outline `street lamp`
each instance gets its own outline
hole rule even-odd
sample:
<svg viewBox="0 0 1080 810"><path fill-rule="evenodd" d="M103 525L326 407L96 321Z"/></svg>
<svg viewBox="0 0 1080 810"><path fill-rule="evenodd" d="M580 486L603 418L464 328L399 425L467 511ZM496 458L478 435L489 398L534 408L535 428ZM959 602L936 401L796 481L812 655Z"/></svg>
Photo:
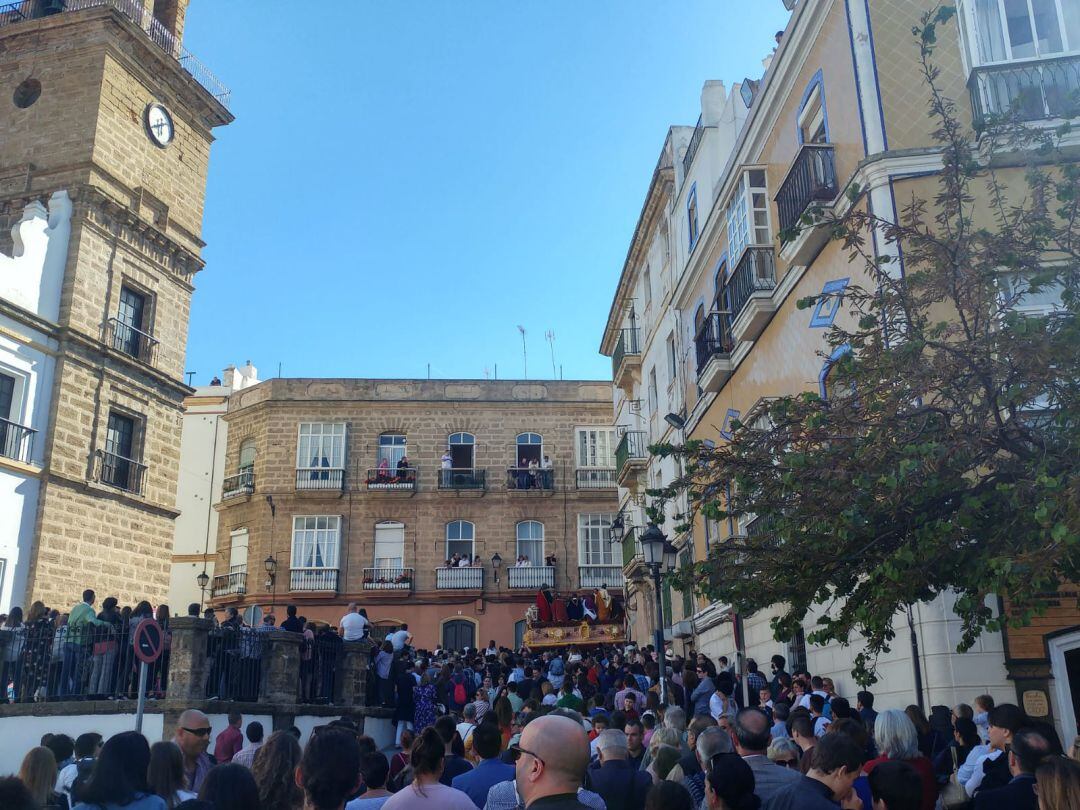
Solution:
<svg viewBox="0 0 1080 810"><path fill-rule="evenodd" d="M200 609L201 610L205 601L205 591L209 582L209 577L205 569L196 577L196 580L201 592Z"/></svg>
<svg viewBox="0 0 1080 810"><path fill-rule="evenodd" d="M662 572L674 570L677 551L668 541L667 538L655 524L650 522L644 532L639 538L644 560L652 576L655 595L656 618L655 635L655 645L658 657L660 686L660 703L665 706L667 699L666 668L664 651L663 606L661 583Z"/></svg>
<svg viewBox="0 0 1080 810"><path fill-rule="evenodd" d="M277 562L275 556L271 555L264 560L264 567L267 573L267 585L272 586L272 595L271 612L274 608L276 603L276 574Z"/></svg>
<svg viewBox="0 0 1080 810"><path fill-rule="evenodd" d="M494 573L494 580L497 585L499 582L499 570L502 564L502 558L496 551L491 558L491 562Z"/></svg>
<svg viewBox="0 0 1080 810"><path fill-rule="evenodd" d="M618 513L612 522L609 531L611 542L616 544L621 543L625 535L625 522L622 513Z"/></svg>

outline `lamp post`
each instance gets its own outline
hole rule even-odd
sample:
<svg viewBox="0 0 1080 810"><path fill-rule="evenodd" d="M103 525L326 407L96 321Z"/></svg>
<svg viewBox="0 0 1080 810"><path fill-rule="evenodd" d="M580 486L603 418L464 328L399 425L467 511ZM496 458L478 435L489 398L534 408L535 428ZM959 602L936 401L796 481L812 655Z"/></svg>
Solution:
<svg viewBox="0 0 1080 810"><path fill-rule="evenodd" d="M200 603L200 612L202 611L205 601L205 592L210 579L205 569L196 577L196 580L201 592Z"/></svg>
<svg viewBox="0 0 1080 810"><path fill-rule="evenodd" d="M264 567L268 576L269 583L272 587L272 596L271 611L273 611L276 603L276 577L277 561L275 555L269 555L264 561Z"/></svg>
<svg viewBox="0 0 1080 810"><path fill-rule="evenodd" d="M667 538L654 523L649 523L645 531L639 539L642 547L643 558L652 576L655 595L656 623L655 630L655 646L658 657L660 685L660 703L667 706L667 685L664 646L663 615L663 603L661 587L661 577L664 572L674 570L677 551L667 540Z"/></svg>

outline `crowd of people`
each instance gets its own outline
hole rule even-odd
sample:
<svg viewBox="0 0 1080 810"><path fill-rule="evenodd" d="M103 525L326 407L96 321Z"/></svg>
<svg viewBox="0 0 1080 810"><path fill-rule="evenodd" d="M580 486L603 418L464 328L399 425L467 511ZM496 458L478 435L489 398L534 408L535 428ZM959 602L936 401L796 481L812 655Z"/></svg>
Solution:
<svg viewBox="0 0 1080 810"><path fill-rule="evenodd" d="M650 647L563 649L536 653L496 646L458 651L416 649L406 626L381 642L373 667L379 697L396 719L394 747L382 750L347 716L314 730L303 751L296 728L266 734L261 724L233 714L209 751L212 730L206 715L191 709L180 716L170 741L151 744L132 731L116 735L102 745L100 735L50 735L26 755L19 776L0 781L0 807L90 810L366 810L438 807L444 810L486 810L592 808L599 810L855 810L1016 809L1065 810L1080 807L1080 744L1065 752L1053 727L985 695L951 708L934 706L928 718L917 706L877 711L870 691L843 698L830 680L802 671L787 673L782 656L774 656L768 678L749 660L744 683L724 658L660 656ZM347 637L369 638L370 622L356 609L339 622Z"/></svg>

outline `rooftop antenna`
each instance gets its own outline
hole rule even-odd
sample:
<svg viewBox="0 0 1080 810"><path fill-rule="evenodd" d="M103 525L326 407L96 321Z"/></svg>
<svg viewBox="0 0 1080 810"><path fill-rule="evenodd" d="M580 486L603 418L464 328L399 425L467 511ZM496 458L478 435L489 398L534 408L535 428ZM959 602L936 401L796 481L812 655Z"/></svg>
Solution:
<svg viewBox="0 0 1080 810"><path fill-rule="evenodd" d="M526 329L520 323L517 327L521 335L523 350L524 375L523 379L528 379L527 370L526 332Z"/></svg>
<svg viewBox="0 0 1080 810"><path fill-rule="evenodd" d="M484 371L484 376L486 380L490 380L491 378L491 372L489 368L485 366Z"/></svg>
<svg viewBox="0 0 1080 810"><path fill-rule="evenodd" d="M187 371L185 373L187 377L187 385L190 387L192 383L193 376L197 373L194 371Z"/></svg>
<svg viewBox="0 0 1080 810"><path fill-rule="evenodd" d="M281 379L283 365L281 361L279 361L278 366L278 370L277 377Z"/></svg>
<svg viewBox="0 0 1080 810"><path fill-rule="evenodd" d="M545 338L549 343L552 363L553 377L554 379L556 376L556 367L554 346L555 338L555 334L553 330L550 329L545 332Z"/></svg>
<svg viewBox="0 0 1080 810"><path fill-rule="evenodd" d="M427 379L430 380L431 378L431 368L430 363L427 363Z"/></svg>

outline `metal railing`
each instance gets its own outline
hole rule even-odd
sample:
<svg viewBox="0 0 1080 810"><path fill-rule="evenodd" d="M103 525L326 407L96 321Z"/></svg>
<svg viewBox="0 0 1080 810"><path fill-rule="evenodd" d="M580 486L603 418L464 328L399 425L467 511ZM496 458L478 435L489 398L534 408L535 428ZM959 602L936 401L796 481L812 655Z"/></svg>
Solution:
<svg viewBox="0 0 1080 810"><path fill-rule="evenodd" d="M253 702L258 699L263 673L263 646L259 630L253 628L223 626L209 631L207 642L207 680L205 692L208 699L231 700Z"/></svg>
<svg viewBox="0 0 1080 810"><path fill-rule="evenodd" d="M577 468L576 473L576 485L578 489L608 489L616 487L616 470L612 468Z"/></svg>
<svg viewBox="0 0 1080 810"><path fill-rule="evenodd" d="M626 356L635 356L640 355L639 334L639 328L625 328L619 331L621 332L612 356L613 375L617 376Z"/></svg>
<svg viewBox="0 0 1080 810"><path fill-rule="evenodd" d="M177 61L184 70L222 105L228 107L231 100L231 91L199 60L186 49L175 35L143 5L142 0L65 0L52 0L47 6L57 8L61 11L74 12L90 8L103 7L113 8L144 31L149 39L162 51ZM46 6L37 4L40 0L28 0L21 4L25 16L45 16L38 10ZM0 25L19 21L15 18L5 22L0 8Z"/></svg>
<svg viewBox="0 0 1080 810"><path fill-rule="evenodd" d="M972 107L974 128L981 133L994 119L1015 115L1019 120L1028 122L1047 119L1070 118L1080 115L1080 55L1053 58L974 68L969 77L968 86Z"/></svg>
<svg viewBox="0 0 1080 810"><path fill-rule="evenodd" d="M727 283L732 311L731 317L733 321L737 320L743 309L754 293L772 291L776 286L775 258L773 246L750 246L744 252L734 272Z"/></svg>
<svg viewBox="0 0 1080 810"><path fill-rule="evenodd" d="M342 490L344 483L344 468L321 467L296 467L296 490Z"/></svg>
<svg viewBox="0 0 1080 810"><path fill-rule="evenodd" d="M412 466L407 468L371 468L366 471L366 485L369 490L386 491L415 491L418 477L418 468Z"/></svg>
<svg viewBox="0 0 1080 810"><path fill-rule="evenodd" d="M544 585L555 586L555 568L551 566L533 566L514 566L506 569L508 589L515 589L539 590Z"/></svg>
<svg viewBox="0 0 1080 810"><path fill-rule="evenodd" d="M223 574L214 576L212 593L214 597L220 597L235 594L246 594L247 590L246 584L247 576L246 565L242 567L238 566L238 570Z"/></svg>
<svg viewBox="0 0 1080 810"><path fill-rule="evenodd" d="M108 319L108 344L114 349L148 364L153 364L159 342L150 335L114 317Z"/></svg>
<svg viewBox="0 0 1080 810"><path fill-rule="evenodd" d="M327 631L316 635L313 640L305 638L300 647L300 677L299 702L313 704L333 704L336 691L339 671L343 654L343 645L341 637L334 633Z"/></svg>
<svg viewBox="0 0 1080 810"><path fill-rule="evenodd" d="M696 367L699 377L712 357L717 355L726 356L731 354L734 349L734 339L732 334L730 317L727 313L713 312L707 315L695 337Z"/></svg>
<svg viewBox="0 0 1080 810"><path fill-rule="evenodd" d="M371 567L363 569L363 590L397 590L410 591L413 585L414 577L414 568L395 567L391 568L385 567L380 568Z"/></svg>
<svg viewBox="0 0 1080 810"><path fill-rule="evenodd" d="M19 22L27 19L30 7L30 0L22 0L22 2L13 2L0 5L0 27Z"/></svg>
<svg viewBox="0 0 1080 810"><path fill-rule="evenodd" d="M138 494L142 493L143 489L146 466L132 459L103 451L98 451L99 462L97 476L98 482L126 491Z"/></svg>
<svg viewBox="0 0 1080 810"><path fill-rule="evenodd" d="M684 179L689 176L689 171L703 136L704 128L700 114L686 152L683 158L683 175Z"/></svg>
<svg viewBox="0 0 1080 810"><path fill-rule="evenodd" d="M254 470L249 468L242 470L234 475L228 476L223 479L222 498L227 499L253 493L255 486L255 477Z"/></svg>
<svg viewBox="0 0 1080 810"><path fill-rule="evenodd" d="M486 470L467 468L444 468L439 470L439 489L446 490L482 490L486 488Z"/></svg>
<svg viewBox="0 0 1080 810"><path fill-rule="evenodd" d="M602 587L623 588L623 576L621 567L617 565L593 565L591 566L579 566L579 580L581 588L598 588Z"/></svg>
<svg viewBox="0 0 1080 810"><path fill-rule="evenodd" d="M553 468L511 467L506 469L506 489L511 490L553 490L555 473Z"/></svg>
<svg viewBox="0 0 1080 810"><path fill-rule="evenodd" d="M32 428L16 423L6 419L0 418L0 456L29 464L32 454L34 437L37 431Z"/></svg>
<svg viewBox="0 0 1080 810"><path fill-rule="evenodd" d="M803 214L812 203L832 201L836 196L838 189L833 146L826 144L803 144L775 198L777 204L779 223L782 231L788 231L798 225Z"/></svg>
<svg viewBox="0 0 1080 810"><path fill-rule="evenodd" d="M333 592L337 591L339 572L337 568L314 567L307 567L303 568L291 568L290 573L290 591L324 591Z"/></svg>
<svg viewBox="0 0 1080 810"><path fill-rule="evenodd" d="M436 567L436 586L437 590L452 589L482 589L485 569L480 566L469 566L465 567Z"/></svg>
<svg viewBox="0 0 1080 810"><path fill-rule="evenodd" d="M142 617L123 622L118 613L99 613L101 624L56 627L55 622L46 618L33 624L0 630L0 684L5 702L32 702L137 697L138 663L133 654L132 634ZM147 694L152 697L164 697L167 686L170 657L169 640L166 625L165 652L149 669Z"/></svg>
<svg viewBox="0 0 1080 810"><path fill-rule="evenodd" d="M617 473L620 477L627 463L633 460L643 460L647 458L647 435L645 431L626 431L622 436L616 449L616 465Z"/></svg>

